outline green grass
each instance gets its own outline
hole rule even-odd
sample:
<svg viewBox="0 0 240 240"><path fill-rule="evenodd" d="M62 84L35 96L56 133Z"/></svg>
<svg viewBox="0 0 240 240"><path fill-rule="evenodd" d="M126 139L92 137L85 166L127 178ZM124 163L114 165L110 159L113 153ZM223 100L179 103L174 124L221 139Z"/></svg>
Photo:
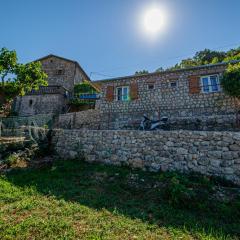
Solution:
<svg viewBox="0 0 240 240"><path fill-rule="evenodd" d="M24 169L14 170L0 177L0 239L82 239L98 240L103 239L185 239L240 239L240 201L221 203L210 199L213 192L214 181L201 177L183 175L175 173L151 173L110 166L104 166L100 164L89 164L78 161L57 161L50 167L39 169Z"/></svg>

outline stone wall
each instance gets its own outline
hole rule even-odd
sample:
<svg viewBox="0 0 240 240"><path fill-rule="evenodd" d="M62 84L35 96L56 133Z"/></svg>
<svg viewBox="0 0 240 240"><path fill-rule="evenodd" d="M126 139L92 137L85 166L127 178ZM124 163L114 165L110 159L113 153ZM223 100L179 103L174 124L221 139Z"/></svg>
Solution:
<svg viewBox="0 0 240 240"><path fill-rule="evenodd" d="M26 95L22 97L17 97L14 108L15 112L17 112L19 116L31 116L39 114L57 114L62 113L66 111L67 104L66 99L63 94L43 94L39 95Z"/></svg>
<svg viewBox="0 0 240 240"><path fill-rule="evenodd" d="M102 86L103 97L97 102L96 107L98 109L103 113L112 115L117 126L120 118L125 118L126 120L124 124L128 121L132 121L131 116L141 116L144 112L153 118L167 116L171 122L177 122L185 119L188 121L192 119L193 125L196 118L202 122L203 129L205 129L208 121L212 124L212 118L223 129L230 129L238 127L236 124L236 114L240 108L239 102L225 95L223 91L212 93L203 93L201 90L197 93L191 93L190 88L189 80L192 76L196 76L200 77L205 75L218 74L220 77L226 68L226 64L216 64L218 65L206 66L202 66L189 69L183 69L172 71L167 71L139 76L132 76L101 81L96 82ZM116 88L122 86L131 86L132 83L137 84L138 98L134 100L124 101L117 101L115 96L113 100L109 101L107 94L108 87L114 87L114 94L116 94ZM176 83L176 86L171 86L172 81ZM154 89L149 89L149 85L153 85ZM137 117L133 121L137 122ZM210 127L210 129L220 129ZM201 88L200 83L199 81L199 87Z"/></svg>
<svg viewBox="0 0 240 240"><path fill-rule="evenodd" d="M65 60L65 59L53 56L49 56L51 57L44 58L40 60L42 64L42 68L44 71L48 76L48 82L50 86L53 85L63 86L64 87L70 91L72 91L74 86L74 82L80 82L84 79L81 73L78 73L76 77L76 70L77 66L76 62L72 61Z"/></svg>
<svg viewBox="0 0 240 240"><path fill-rule="evenodd" d="M90 129L95 130L100 129L101 119L101 117L99 111L91 109L89 110L83 111L70 113L64 114L59 115L55 123L55 127L59 128L70 129L76 128L77 129Z"/></svg>
<svg viewBox="0 0 240 240"><path fill-rule="evenodd" d="M135 168L139 168L154 171L178 170L184 172L192 171L201 173L207 175L211 175L224 177L236 183L240 184L240 133L236 132L179 131L155 131L151 132L118 130L113 131L97 130L99 131L89 130L54 130L53 142L56 152L62 157L67 158L75 158L84 154L87 161L92 162L94 161L117 165L127 165Z"/></svg>

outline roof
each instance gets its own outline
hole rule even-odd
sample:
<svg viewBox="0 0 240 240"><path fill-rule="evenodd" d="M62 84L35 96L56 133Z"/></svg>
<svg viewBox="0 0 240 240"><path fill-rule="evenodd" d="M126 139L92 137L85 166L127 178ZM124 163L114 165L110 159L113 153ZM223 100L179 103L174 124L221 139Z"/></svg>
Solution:
<svg viewBox="0 0 240 240"><path fill-rule="evenodd" d="M188 71L200 69L208 67L221 66L223 66L229 64L240 63L240 60L233 60L233 61L217 63L215 64L209 64L197 66L184 68L172 70L167 70L159 72L155 72L138 75L132 75L120 77L114 78L105 79L93 81L94 84L99 85L100 85L105 82L114 81L118 80L129 79L138 77L142 77L153 76L161 74L172 73L186 71Z"/></svg>
<svg viewBox="0 0 240 240"><path fill-rule="evenodd" d="M76 61L62 57L52 54L50 54L48 55L43 57L35 60L34 62L39 61L52 57L58 58L63 60L66 61L74 63L80 70L84 75L86 79L86 80L91 81L89 77L77 61Z"/></svg>

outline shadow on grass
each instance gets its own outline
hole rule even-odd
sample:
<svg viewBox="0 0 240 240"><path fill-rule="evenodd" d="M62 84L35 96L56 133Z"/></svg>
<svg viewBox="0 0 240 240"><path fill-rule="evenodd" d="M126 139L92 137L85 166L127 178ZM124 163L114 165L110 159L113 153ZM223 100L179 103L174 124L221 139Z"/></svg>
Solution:
<svg viewBox="0 0 240 240"><path fill-rule="evenodd" d="M221 235L232 238L236 238L240 236L240 212L239 205L218 203L214 200L204 204L199 203L198 208L186 207L188 205L175 207L164 197L163 190L165 186L163 174L159 173L149 173L141 171L134 171L127 168L110 166L106 166L99 164L92 164L76 161L57 161L50 167L39 169L13 170L6 175L7 180L18 186L24 187L29 186L35 186L38 192L45 195L53 195L58 199L63 199L67 201L77 202L88 207L96 209L100 209L104 208L112 212L122 214L133 219L137 218L143 221L159 225L165 227L176 227L180 229L185 229L195 235L198 231L215 236Z"/></svg>

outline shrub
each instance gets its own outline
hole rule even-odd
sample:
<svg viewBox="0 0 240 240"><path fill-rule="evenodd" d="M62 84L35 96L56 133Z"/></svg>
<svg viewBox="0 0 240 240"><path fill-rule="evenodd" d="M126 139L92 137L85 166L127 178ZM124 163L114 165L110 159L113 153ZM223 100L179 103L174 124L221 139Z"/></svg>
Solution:
<svg viewBox="0 0 240 240"><path fill-rule="evenodd" d="M226 71L223 75L223 77L221 80L221 84L224 91L224 92L230 96L235 97L240 99L240 63L232 65L230 64L228 67Z"/></svg>
<svg viewBox="0 0 240 240"><path fill-rule="evenodd" d="M74 87L74 94L89 93L96 93L96 91L94 87L89 83L87 82L82 82L84 83L76 84Z"/></svg>
<svg viewBox="0 0 240 240"><path fill-rule="evenodd" d="M20 160L20 158L18 154L14 153L12 154L10 154L4 161L7 165L11 167L12 166L19 162Z"/></svg>
<svg viewBox="0 0 240 240"><path fill-rule="evenodd" d="M208 197L213 188L213 182L209 178L195 173L191 173L183 175L177 172L167 172L162 174L160 178L162 181L166 181L166 186L163 192L164 198L168 201L171 206L178 208L185 208L189 209L193 208L198 209L203 209L207 204L209 200Z"/></svg>

